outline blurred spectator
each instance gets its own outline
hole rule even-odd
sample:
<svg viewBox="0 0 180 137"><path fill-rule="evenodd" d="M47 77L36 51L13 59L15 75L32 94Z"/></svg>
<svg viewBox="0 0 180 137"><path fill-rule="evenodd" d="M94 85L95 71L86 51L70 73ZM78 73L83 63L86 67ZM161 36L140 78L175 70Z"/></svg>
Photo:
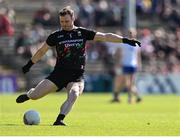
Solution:
<svg viewBox="0 0 180 137"><path fill-rule="evenodd" d="M118 6L112 2L111 3L110 5L108 2L109 1L101 0L100 0L98 4L95 9L95 22L96 26L110 26L117 25L118 23L121 19L120 20L121 15L120 11L120 7L116 7Z"/></svg>
<svg viewBox="0 0 180 137"><path fill-rule="evenodd" d="M93 26L94 24L94 11L93 2L92 4L90 0L76 1L78 0L76 0L75 3L77 14L78 14L78 18L76 18L76 25L81 26L87 27L88 26Z"/></svg>
<svg viewBox="0 0 180 137"><path fill-rule="evenodd" d="M46 33L45 30L41 24L34 24L36 25L32 26L32 35L31 33L32 37L34 43L38 43L43 42L46 37Z"/></svg>
<svg viewBox="0 0 180 137"><path fill-rule="evenodd" d="M33 40L31 36L32 36L31 33L31 27L29 26L25 26L25 27L17 38L15 44L15 50L16 54L19 54L26 58L32 57L31 56L31 52L30 47L33 43Z"/></svg>
<svg viewBox="0 0 180 137"><path fill-rule="evenodd" d="M180 12L179 8L180 2L177 0L136 0L137 13L138 38L142 43L141 51L142 50L143 71L156 72L160 72L164 73L169 72L175 72L179 71L180 49L179 44L180 46ZM123 29L124 13L127 0L115 0L111 1L105 0L74 0L72 4L73 5L80 20L76 20L76 25L81 26L97 29L102 26L103 30L100 31L104 31L106 29L114 31L113 28L118 29ZM59 24L56 16L57 12L53 4L53 1L45 1L43 5L39 10L35 12L33 20L34 26L30 27L31 28L26 27L19 31L17 27L17 32L18 32L22 31L20 35L17 33L16 40L16 52L19 54L24 54L26 57L33 53L37 50L38 46L43 40L46 34L46 30L44 30L44 26L46 28L50 26L56 26ZM15 23L15 12L13 9L9 8L7 4L4 0L0 0L0 36L14 36L14 32L13 23ZM88 61L93 62L97 61L107 65L113 62L108 62L107 58L111 53L105 48L106 43L88 43L87 50L87 55ZM153 23L149 20L153 18Z"/></svg>
<svg viewBox="0 0 180 137"><path fill-rule="evenodd" d="M8 10L5 8L0 8L0 36L5 36L3 35L12 36L14 35L14 27L12 25L11 21L8 16Z"/></svg>
<svg viewBox="0 0 180 137"><path fill-rule="evenodd" d="M135 75L137 71L141 70L141 59L140 48L138 47L131 47L127 44L121 44L123 43L117 45L119 45L119 46L115 53L116 63L114 67L116 73L114 83L113 97L112 102L117 102L121 101L118 99L120 99L119 95L123 88L127 88L126 89L128 93L128 103L132 103L133 101L133 96L137 97L136 98L136 102L140 102L141 101L134 79L135 79ZM135 29L131 28L128 33L128 37L132 38L136 38L137 37L137 33Z"/></svg>
<svg viewBox="0 0 180 137"><path fill-rule="evenodd" d="M17 37L15 45L15 50L17 54L20 54L24 56L24 57L28 57L35 53L36 50L37 52L37 48L38 50L40 45L41 47L41 43L45 40L46 36L46 32L42 25L41 24L37 24L33 26L27 25L25 27L18 37Z"/></svg>
<svg viewBox="0 0 180 137"><path fill-rule="evenodd" d="M141 51L142 49L142 57L145 61L149 60L149 56L151 56L154 50L154 48L151 42L152 40L152 36L151 31L147 28L145 28L141 30L138 30L138 35L140 35L139 38L142 44Z"/></svg>
<svg viewBox="0 0 180 137"><path fill-rule="evenodd" d="M53 26L57 26L58 24L58 19L56 18L56 14L55 14L56 12L51 4L53 3L46 1L45 2L42 7L42 8L35 12L33 20L34 25L35 24L40 24L44 26L45 27Z"/></svg>
<svg viewBox="0 0 180 137"><path fill-rule="evenodd" d="M102 0L97 1L95 0L75 0L74 5L75 8L77 13L77 16L81 18L81 20L77 19L76 22L77 25L86 26L90 26L88 27L95 26L117 26L123 23L123 11L124 5L125 5L123 0L116 0L112 1Z"/></svg>

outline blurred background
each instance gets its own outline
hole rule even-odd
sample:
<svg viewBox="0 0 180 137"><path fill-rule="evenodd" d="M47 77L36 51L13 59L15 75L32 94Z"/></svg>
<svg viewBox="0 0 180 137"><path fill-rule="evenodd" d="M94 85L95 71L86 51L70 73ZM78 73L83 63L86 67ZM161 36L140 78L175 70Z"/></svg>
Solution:
<svg viewBox="0 0 180 137"><path fill-rule="evenodd" d="M34 86L51 72L55 63L55 53L53 50L48 52L42 60L32 67L32 69L29 73L25 75L21 72L21 68L31 57L51 32L59 28L58 11L65 6L71 5L75 12L76 20L75 25L89 28L104 32L112 32L126 36L127 27L136 27L137 31L137 38L142 44L141 50L142 66L141 70L136 74L136 84L140 93L143 94L180 94L180 28L180 0L95 0L0 0L0 93L12 93L24 91ZM89 42L87 44L87 60L85 80L86 81L85 92L112 92L113 88L113 83L115 75L113 67L117 63L115 57L115 52L116 50L111 43Z"/></svg>

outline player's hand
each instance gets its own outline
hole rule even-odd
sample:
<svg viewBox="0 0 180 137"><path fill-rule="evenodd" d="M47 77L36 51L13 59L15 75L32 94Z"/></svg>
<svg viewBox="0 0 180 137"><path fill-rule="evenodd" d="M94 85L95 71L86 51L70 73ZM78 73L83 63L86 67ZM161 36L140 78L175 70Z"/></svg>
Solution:
<svg viewBox="0 0 180 137"><path fill-rule="evenodd" d="M29 62L28 60L28 63L22 67L22 71L24 74L28 72L29 72L30 69L34 63L33 63L31 59Z"/></svg>
<svg viewBox="0 0 180 137"><path fill-rule="evenodd" d="M123 38L122 42L123 40L123 43L126 43L134 47L138 46L141 47L141 43L138 41L134 39L131 39Z"/></svg>

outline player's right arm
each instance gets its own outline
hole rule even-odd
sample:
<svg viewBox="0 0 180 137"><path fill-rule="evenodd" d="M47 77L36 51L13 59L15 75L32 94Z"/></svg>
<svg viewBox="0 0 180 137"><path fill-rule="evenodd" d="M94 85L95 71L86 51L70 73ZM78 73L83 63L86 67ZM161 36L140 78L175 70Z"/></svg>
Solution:
<svg viewBox="0 0 180 137"><path fill-rule="evenodd" d="M37 51L28 62L25 66L22 67L22 69L23 73L27 73L29 71L33 64L34 64L40 60L46 53L50 47L49 46L46 42L44 42L41 48L37 50Z"/></svg>

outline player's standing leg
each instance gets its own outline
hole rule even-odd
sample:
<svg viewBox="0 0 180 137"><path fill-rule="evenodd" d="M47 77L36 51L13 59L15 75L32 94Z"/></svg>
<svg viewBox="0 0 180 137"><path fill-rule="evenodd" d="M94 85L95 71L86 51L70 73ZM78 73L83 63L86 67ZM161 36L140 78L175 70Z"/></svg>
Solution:
<svg viewBox="0 0 180 137"><path fill-rule="evenodd" d="M117 75L115 78L114 84L113 97L112 102L120 102L121 100L119 94L121 91L124 84L123 80L124 82L124 80L122 76L123 75Z"/></svg>
<svg viewBox="0 0 180 137"><path fill-rule="evenodd" d="M61 125L65 126L64 122L63 121L65 117L70 111L72 108L72 107L77 99L82 93L84 88L84 81L80 81L82 82L71 82L67 85L68 95L67 99L66 100L62 105L60 109L60 113L57 118L53 125Z"/></svg>
<svg viewBox="0 0 180 137"><path fill-rule="evenodd" d="M22 103L30 99L35 100L40 98L44 96L53 91L56 91L57 89L57 87L54 83L47 79L45 79L41 81L35 88L31 88L28 92L19 96L18 97L16 100L17 103Z"/></svg>

